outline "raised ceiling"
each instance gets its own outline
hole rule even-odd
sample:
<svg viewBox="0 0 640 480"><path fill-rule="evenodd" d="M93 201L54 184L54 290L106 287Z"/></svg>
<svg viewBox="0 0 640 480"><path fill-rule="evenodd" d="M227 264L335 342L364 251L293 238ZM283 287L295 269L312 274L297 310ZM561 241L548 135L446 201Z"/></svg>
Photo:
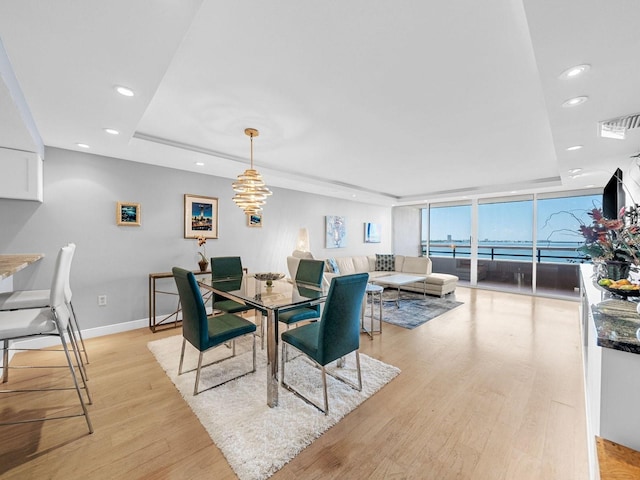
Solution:
<svg viewBox="0 0 640 480"><path fill-rule="evenodd" d="M640 62L636 59L640 48L640 4L635 0L560 0L552 2L505 0L459 0L454 2L355 0L344 2L169 0L157 1L99 0L6 0L0 3L0 37L42 140L48 146L81 151L77 143L88 144L90 153L233 178L247 167L250 142L243 132L245 127L257 128L261 134L254 142L254 161L269 187L281 187L387 205L531 191L601 187L616 168L637 169L630 157L640 152L640 129L629 130L625 141L598 137L598 121L640 112ZM559 76L568 67L586 63L592 66L584 76L568 80ZM565 99L586 94L590 101L572 108L561 107ZM117 95L112 87L125 84L137 93L132 99ZM0 113L5 133L15 122L15 115ZM104 127L120 130L117 136L105 134ZM583 145L581 150L566 151L572 145ZM583 168L574 179L568 171ZM0 134L1 147L9 141Z"/></svg>

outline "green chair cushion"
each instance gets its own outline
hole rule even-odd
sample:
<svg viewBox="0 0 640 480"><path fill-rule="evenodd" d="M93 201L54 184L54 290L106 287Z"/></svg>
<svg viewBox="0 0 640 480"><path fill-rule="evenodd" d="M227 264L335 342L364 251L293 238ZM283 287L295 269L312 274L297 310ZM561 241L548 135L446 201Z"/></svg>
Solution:
<svg viewBox="0 0 640 480"><path fill-rule="evenodd" d="M251 307L245 305L235 301L228 299L217 301L213 303L213 308L228 313L237 313L246 311L251 309Z"/></svg>
<svg viewBox="0 0 640 480"><path fill-rule="evenodd" d="M319 322L314 322L283 332L281 337L283 342L284 341L296 348L320 364L320 360L318 348Z"/></svg>
<svg viewBox="0 0 640 480"><path fill-rule="evenodd" d="M320 317L320 309L318 305L317 307L299 308L281 313L278 316L278 320L286 324L291 324L299 322L306 320L316 319Z"/></svg>
<svg viewBox="0 0 640 480"><path fill-rule="evenodd" d="M249 321L236 315L226 313L218 316L211 316L207 317L209 338L209 348L225 343L237 337L256 331L256 325Z"/></svg>

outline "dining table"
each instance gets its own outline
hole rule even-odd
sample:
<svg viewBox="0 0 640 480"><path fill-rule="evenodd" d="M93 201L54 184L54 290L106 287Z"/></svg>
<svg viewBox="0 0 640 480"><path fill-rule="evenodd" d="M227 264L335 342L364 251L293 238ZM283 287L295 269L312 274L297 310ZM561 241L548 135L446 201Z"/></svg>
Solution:
<svg viewBox="0 0 640 480"><path fill-rule="evenodd" d="M312 306L320 304L327 300L328 286L317 286L283 279L273 280L269 282L256 278L256 274L244 274L239 285L230 278L212 279L200 279L198 283L205 290L209 290L217 295L246 304L262 314L262 321L266 316L267 354L267 405L275 408L278 404L279 385L278 374L279 341L278 322L279 314L295 308Z"/></svg>

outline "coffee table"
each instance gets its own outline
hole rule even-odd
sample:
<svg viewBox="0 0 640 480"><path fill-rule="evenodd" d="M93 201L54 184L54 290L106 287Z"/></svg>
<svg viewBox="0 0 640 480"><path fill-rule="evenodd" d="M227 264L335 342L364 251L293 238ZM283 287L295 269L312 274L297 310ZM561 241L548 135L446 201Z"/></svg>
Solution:
<svg viewBox="0 0 640 480"><path fill-rule="evenodd" d="M395 300L397 308L399 308L400 290L401 286L421 281L426 283L426 276L411 274L396 274L380 277L371 280L371 282L379 285L397 288L397 296ZM426 284L422 292L425 292Z"/></svg>

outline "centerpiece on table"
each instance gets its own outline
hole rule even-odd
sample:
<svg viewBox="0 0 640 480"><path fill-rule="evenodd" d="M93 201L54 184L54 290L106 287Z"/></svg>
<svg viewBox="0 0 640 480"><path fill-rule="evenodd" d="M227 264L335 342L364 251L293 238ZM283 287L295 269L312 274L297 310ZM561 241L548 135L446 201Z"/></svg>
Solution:
<svg viewBox="0 0 640 480"><path fill-rule="evenodd" d="M621 209L618 219L608 219L604 217L601 210L595 207L588 215L593 219L590 225L581 225L579 230L585 240L584 245L576 249L599 266L599 277L615 281L626 279L629 275L631 267L640 265L640 227L638 223L638 209L635 205L627 210Z"/></svg>

